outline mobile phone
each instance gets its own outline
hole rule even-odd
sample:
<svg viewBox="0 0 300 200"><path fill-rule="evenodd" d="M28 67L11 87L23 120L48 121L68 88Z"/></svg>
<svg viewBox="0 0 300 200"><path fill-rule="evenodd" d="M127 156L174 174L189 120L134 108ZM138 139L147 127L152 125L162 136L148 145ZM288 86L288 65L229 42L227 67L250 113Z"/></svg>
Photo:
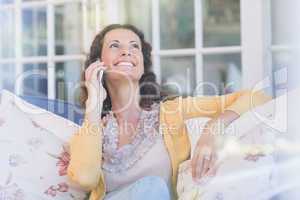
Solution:
<svg viewBox="0 0 300 200"><path fill-rule="evenodd" d="M100 83L100 80L103 86L104 84L104 77L105 75L104 70L100 70L102 71L99 71L97 76ZM100 63L101 62L100 58L97 58L95 62L99 62Z"/></svg>

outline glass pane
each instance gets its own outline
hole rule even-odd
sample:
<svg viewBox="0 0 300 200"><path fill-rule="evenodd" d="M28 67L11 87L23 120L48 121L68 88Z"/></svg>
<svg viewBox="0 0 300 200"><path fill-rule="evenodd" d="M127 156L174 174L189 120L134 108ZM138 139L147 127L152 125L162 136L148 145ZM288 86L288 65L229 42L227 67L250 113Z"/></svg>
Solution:
<svg viewBox="0 0 300 200"><path fill-rule="evenodd" d="M22 12L23 41L23 55L26 56L43 56L47 55L47 13L46 8L35 8L31 9L24 9Z"/></svg>
<svg viewBox="0 0 300 200"><path fill-rule="evenodd" d="M42 63L40 64L26 64L24 65L23 82L23 94L26 95L30 96L47 97L47 87L48 89L47 82L47 65L46 63Z"/></svg>
<svg viewBox="0 0 300 200"><path fill-rule="evenodd" d="M14 27L15 24L13 8L12 10L2 10L0 13L0 20L1 24L0 33L0 58L10 58L15 56L15 40L14 36L15 32Z"/></svg>
<svg viewBox="0 0 300 200"><path fill-rule="evenodd" d="M0 5L3 4L7 4L14 3L14 0L0 0Z"/></svg>
<svg viewBox="0 0 300 200"><path fill-rule="evenodd" d="M57 55L72 54L79 54L83 51L82 44L82 26L81 3L69 3L63 5L55 6L55 52Z"/></svg>
<svg viewBox="0 0 300 200"><path fill-rule="evenodd" d="M290 43L290 39L289 37L291 34L291 27L290 16L284 11L289 10L289 5L286 1L278 0L272 0L271 3L271 10L272 30L272 44L276 45L277 44L286 44Z"/></svg>
<svg viewBox="0 0 300 200"><path fill-rule="evenodd" d="M233 92L239 90L241 87L241 58L240 54L230 54L226 55L208 55L204 56L204 66L203 75L204 83L202 88L205 95L219 95Z"/></svg>
<svg viewBox="0 0 300 200"><path fill-rule="evenodd" d="M97 13L101 16L98 16L100 21L100 27L103 28L106 26L115 22L117 17L118 17L120 13L119 12L118 13L116 8L120 8L119 3L120 1L102 0L101 3L97 4L99 5L100 13ZM93 3L96 8L96 1Z"/></svg>
<svg viewBox="0 0 300 200"><path fill-rule="evenodd" d="M3 89L10 90L12 92L14 91L15 79L15 66L12 64L0 64L0 92Z"/></svg>
<svg viewBox="0 0 300 200"><path fill-rule="evenodd" d="M204 47L223 46L227 46L240 45L240 0L203 0L203 17L204 23L203 21L204 29Z"/></svg>
<svg viewBox="0 0 300 200"><path fill-rule="evenodd" d="M95 15L96 10L95 5L95 1L88 1L86 5L87 5L87 44L86 44L89 51L89 49L91 44L94 38L97 33L96 28L96 13ZM90 52L85 52L83 53L87 54Z"/></svg>
<svg viewBox="0 0 300 200"><path fill-rule="evenodd" d="M291 64L292 59L292 55L291 52L276 52L278 53L273 53L272 57L272 61L273 69L277 69L286 68L290 66Z"/></svg>
<svg viewBox="0 0 300 200"><path fill-rule="evenodd" d="M124 14L121 19L122 23L132 24L144 32L146 40L149 42L153 41L152 40L152 24L151 15L151 0L142 0L144 1L138 0L131 0L124 2L125 1L120 1L125 4L124 5L120 5L124 10Z"/></svg>
<svg viewBox="0 0 300 200"><path fill-rule="evenodd" d="M161 58L161 66L162 86L163 90L167 91L169 94L174 95L181 95L185 96L187 95L191 95L195 86L195 58L193 57L171 57L169 58Z"/></svg>
<svg viewBox="0 0 300 200"><path fill-rule="evenodd" d="M102 0L100 4L100 27L103 28L108 25L113 23L130 24L135 25L138 29L142 30L145 35L146 40L150 42L151 40L151 31L152 25L151 16L151 0L132 0L120 1Z"/></svg>
<svg viewBox="0 0 300 200"><path fill-rule="evenodd" d="M195 40L194 29L194 4L192 0L187 1L177 0L160 0L160 34L161 48L164 49L190 48L194 47Z"/></svg>
<svg viewBox="0 0 300 200"><path fill-rule="evenodd" d="M279 96L282 94L286 93L286 91L288 87L288 69L292 69L289 67L293 67L291 65L292 56L291 53L287 52L280 52L276 53L273 53L272 57L273 73L273 86L274 94L275 96Z"/></svg>
<svg viewBox="0 0 300 200"><path fill-rule="evenodd" d="M56 98L72 103L79 103L80 80L81 68L83 64L83 63L79 61L69 61L65 62L60 62L56 63L56 78Z"/></svg>

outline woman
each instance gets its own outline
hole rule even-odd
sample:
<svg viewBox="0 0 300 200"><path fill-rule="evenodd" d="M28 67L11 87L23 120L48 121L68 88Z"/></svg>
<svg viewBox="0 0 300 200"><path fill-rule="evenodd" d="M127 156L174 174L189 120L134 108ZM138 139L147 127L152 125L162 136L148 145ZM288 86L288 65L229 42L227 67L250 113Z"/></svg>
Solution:
<svg viewBox="0 0 300 200"><path fill-rule="evenodd" d="M261 92L252 93L248 91L242 91L223 96L209 97L195 97L164 99L158 85L155 81L155 77L151 70L151 46L145 41L143 33L131 25L115 25L106 26L95 38L90 49L90 54L86 63L83 76L84 86L82 100L86 110L84 122L78 133L73 136L70 142L71 161L68 170L68 176L82 187L91 192L90 200L109 199L167 199L176 198L175 192L178 167L181 162L189 159L191 149L184 120L195 117L204 116L213 118L208 122L197 144L192 161L193 177L196 182L204 176L211 176L215 174L216 150L216 135L220 122L226 126L252 107L267 102L270 98ZM102 78L102 71L106 72ZM102 62L96 61L99 58Z"/></svg>

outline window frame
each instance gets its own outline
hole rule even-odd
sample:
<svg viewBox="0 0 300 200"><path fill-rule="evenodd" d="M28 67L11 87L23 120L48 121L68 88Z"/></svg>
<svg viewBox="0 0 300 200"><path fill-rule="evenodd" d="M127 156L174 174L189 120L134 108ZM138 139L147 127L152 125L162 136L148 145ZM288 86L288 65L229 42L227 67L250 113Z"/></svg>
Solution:
<svg viewBox="0 0 300 200"><path fill-rule="evenodd" d="M157 76L158 83L161 83L161 72L160 59L163 57L170 57L195 56L196 84L203 82L203 57L206 55L233 54L237 53L241 54L242 80L242 88L247 88L251 87L272 73L272 52L290 51L290 47L282 45L271 45L271 24L270 5L272 0L240 0L241 26L241 44L238 46L214 47L204 47L203 42L203 16L202 12L203 0L194 0L195 34L195 48L185 49L172 49L168 50L160 48L160 0L151 0L152 10L152 23L153 69ZM15 78L23 72L23 64L30 63L38 64L46 62L48 74L48 89L47 93L49 99L55 99L55 63L59 61L85 61L85 54L71 55L55 55L55 40L54 36L55 16L55 5L63 5L77 2L81 3L82 13L82 35L83 49L84 53L88 53L90 42L89 38L87 5L89 0L50 0L40 1L22 2L22 0L17 0L12 4L0 5L0 10L14 9L15 25L15 58L0 58L0 64L11 64L15 65ZM22 57L22 8L34 8L36 7L44 7L47 11L47 56ZM95 33L101 29L101 0L91 0L95 7ZM115 12L111 12L116 14L110 17L109 23L116 23L121 21L121 16ZM106 2L111 7L121 2L117 0L111 0ZM15 92L19 95L23 94L22 87L17 87L17 83L15 87ZM202 93L198 89L197 94Z"/></svg>

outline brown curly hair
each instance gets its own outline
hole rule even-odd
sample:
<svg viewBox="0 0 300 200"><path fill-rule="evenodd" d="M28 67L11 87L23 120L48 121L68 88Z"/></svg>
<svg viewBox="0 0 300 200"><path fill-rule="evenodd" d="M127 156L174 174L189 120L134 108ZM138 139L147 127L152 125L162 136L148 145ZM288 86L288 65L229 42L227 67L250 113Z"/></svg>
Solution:
<svg viewBox="0 0 300 200"><path fill-rule="evenodd" d="M156 77L152 70L152 60L151 56L152 46L145 40L143 32L134 26L129 24L112 24L107 26L99 33L95 37L90 48L90 52L85 62L84 69L81 75L81 82L83 83L85 80L85 74L84 76L85 71L91 63L95 62L97 59L101 58L102 49L105 35L110 31L116 29L125 29L130 30L136 34L140 38L142 47L142 52L144 59L144 73L139 81L141 99L140 100L140 106L145 109L149 109L152 104L156 102L160 102L162 100L167 96L165 92L162 92L160 85L156 81ZM101 114L101 118L108 113L111 109L111 99L107 91L107 97L103 103L103 109ZM88 95L87 89L84 84L81 86L80 99L80 103L83 108L85 108L85 103L87 99ZM103 79L103 85L108 92L105 80L105 73Z"/></svg>

